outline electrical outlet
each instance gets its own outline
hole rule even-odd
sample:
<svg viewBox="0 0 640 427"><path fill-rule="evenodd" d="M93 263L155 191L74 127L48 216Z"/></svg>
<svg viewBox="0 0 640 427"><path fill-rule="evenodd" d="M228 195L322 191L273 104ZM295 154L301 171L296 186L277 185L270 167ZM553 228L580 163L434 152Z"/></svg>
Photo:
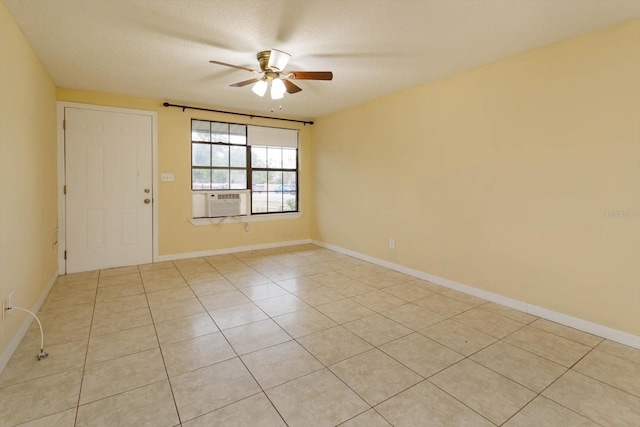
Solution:
<svg viewBox="0 0 640 427"><path fill-rule="evenodd" d="M395 247L395 243L394 239L389 239L389 247L390 249L394 249Z"/></svg>
<svg viewBox="0 0 640 427"><path fill-rule="evenodd" d="M3 321L5 320L5 316L9 314L8 313L6 309L6 301L3 299L1 302L2 315L1 316Z"/></svg>

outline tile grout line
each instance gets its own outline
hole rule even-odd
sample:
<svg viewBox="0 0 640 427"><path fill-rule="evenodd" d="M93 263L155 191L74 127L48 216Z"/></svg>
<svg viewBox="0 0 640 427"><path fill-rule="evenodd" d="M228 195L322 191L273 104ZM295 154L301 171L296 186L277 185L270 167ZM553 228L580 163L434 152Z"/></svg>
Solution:
<svg viewBox="0 0 640 427"><path fill-rule="evenodd" d="M561 403L556 401L551 398L546 396L542 396L542 393L548 389L554 384L568 373L571 372L584 376L600 383L601 384L608 386L635 398L640 398L640 396L628 392L614 385L608 383L599 379L583 373L573 369L576 365L590 354L595 351L599 344L592 348L575 362L561 375L557 378L543 390L540 393L540 395L569 410L576 413L581 416L588 419L593 422L600 425L600 424L585 414L579 413L572 409L567 407Z"/></svg>
<svg viewBox="0 0 640 427"><path fill-rule="evenodd" d="M538 394L538 397L543 397L568 410L579 415L584 418L590 420L596 424L601 425L601 424L592 419L585 414L580 413L549 397L542 394L550 388L569 372L571 371L571 368L567 368L565 372L553 381Z"/></svg>
<svg viewBox="0 0 640 427"><path fill-rule="evenodd" d="M149 303L146 289L144 285L144 281L142 276L142 272L140 271L138 266L140 277L144 291L145 299L146 300L155 334L156 339L158 344L158 348L162 361L166 376L166 380L170 390L174 406L176 415L178 419L178 425L182 425L182 420L177 404L172 384L171 383L167 368L166 363L158 335L155 320L151 311L151 307Z"/></svg>
<svg viewBox="0 0 640 427"><path fill-rule="evenodd" d="M101 270L98 270L98 276L96 279L96 286L95 295L93 303L93 308L91 316L91 320L89 328L89 337L87 341L87 348L85 352L85 356L82 370L82 374L80 384L80 388L78 394L78 399L76 407L76 413L74 421L74 425L77 425L79 413L81 396L82 396L82 387L84 383L84 379L86 371L87 364L87 360L92 337L91 332L93 326L93 322L95 315L95 309L97 301L97 295L100 284L100 277L102 273Z"/></svg>
<svg viewBox="0 0 640 427"><path fill-rule="evenodd" d="M456 397L452 395L448 392L440 387L436 384L432 382L427 379L424 380L434 387L435 387L465 407L469 409L490 423L495 425L495 423L494 423L485 416L479 413L478 411L461 401Z"/></svg>

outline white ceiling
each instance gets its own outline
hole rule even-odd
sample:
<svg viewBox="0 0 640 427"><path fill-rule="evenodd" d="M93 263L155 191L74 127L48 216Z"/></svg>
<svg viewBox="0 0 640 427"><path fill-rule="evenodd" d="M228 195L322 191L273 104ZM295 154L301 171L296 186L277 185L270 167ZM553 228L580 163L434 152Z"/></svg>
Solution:
<svg viewBox="0 0 640 427"><path fill-rule="evenodd" d="M498 60L640 16L640 0L257 0L3 0L58 87L114 93L179 102L205 104L216 108L253 112L257 114L309 119ZM333 71L334 81L297 81L303 91L278 101L256 97L249 88L230 88L230 84L251 78L255 74L208 63L211 59L259 69L255 55L259 50L282 49L293 56L286 70Z"/></svg>

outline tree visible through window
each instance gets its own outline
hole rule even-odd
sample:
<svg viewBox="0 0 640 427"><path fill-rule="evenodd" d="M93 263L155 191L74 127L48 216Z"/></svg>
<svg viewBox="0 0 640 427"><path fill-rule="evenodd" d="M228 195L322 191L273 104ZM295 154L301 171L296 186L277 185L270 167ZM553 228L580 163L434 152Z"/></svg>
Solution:
<svg viewBox="0 0 640 427"><path fill-rule="evenodd" d="M290 212L298 212L298 151L296 147L275 145L274 141L249 141L247 134L247 125L199 120L193 119L191 133L192 145L192 190L224 190L251 189L252 207L252 214L260 214Z"/></svg>

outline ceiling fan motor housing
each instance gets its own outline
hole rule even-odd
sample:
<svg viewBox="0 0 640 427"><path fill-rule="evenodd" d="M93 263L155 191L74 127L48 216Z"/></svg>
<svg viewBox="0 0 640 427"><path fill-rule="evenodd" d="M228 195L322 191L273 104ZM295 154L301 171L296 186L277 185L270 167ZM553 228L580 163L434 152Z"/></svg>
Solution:
<svg viewBox="0 0 640 427"><path fill-rule="evenodd" d="M262 51L257 54L257 58L259 62L261 70L264 71L268 71L268 65L271 52L272 51Z"/></svg>

